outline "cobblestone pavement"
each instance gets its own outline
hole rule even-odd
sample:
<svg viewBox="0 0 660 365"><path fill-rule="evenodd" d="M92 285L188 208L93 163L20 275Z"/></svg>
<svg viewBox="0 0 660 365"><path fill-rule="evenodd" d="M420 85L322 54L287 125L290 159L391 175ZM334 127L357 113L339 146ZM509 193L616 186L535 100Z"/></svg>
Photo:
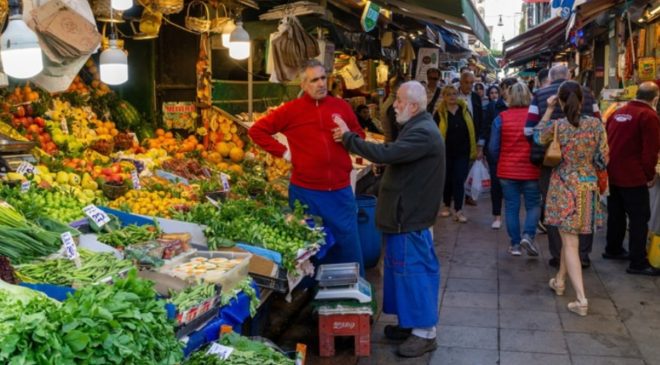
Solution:
<svg viewBox="0 0 660 365"><path fill-rule="evenodd" d="M603 260L601 256L605 243L603 231L597 234L591 256L592 266L583 273L590 312L587 317L579 317L567 311L566 305L575 296L567 280L567 289L564 297L557 297L547 288L547 282L556 270L548 265L547 239L545 235L537 236L536 242L541 252L538 258L525 256L513 257L507 253L509 242L504 225L500 231L491 230L490 203L487 199L481 199L478 207L468 207L466 212L470 220L467 224L456 223L447 218L440 218L434 230L437 250L442 266L442 280L437 351L418 359L402 359L395 354L396 344L384 338L383 327L389 323L396 323L394 317L383 314L379 315L373 326L371 357L354 359L350 342L338 348L338 358L313 361L322 364L405 364L462 365L568 364L583 365L592 364L605 365L660 364L660 279L625 274L626 263ZM370 280L381 286L378 270L374 269L368 275Z"/></svg>

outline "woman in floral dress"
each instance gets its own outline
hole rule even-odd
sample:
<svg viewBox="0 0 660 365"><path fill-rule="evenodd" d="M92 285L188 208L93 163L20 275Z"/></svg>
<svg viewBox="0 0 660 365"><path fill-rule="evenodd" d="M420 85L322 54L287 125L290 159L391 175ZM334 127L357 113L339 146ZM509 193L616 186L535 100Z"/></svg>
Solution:
<svg viewBox="0 0 660 365"><path fill-rule="evenodd" d="M557 295L563 295L566 275L568 274L578 299L568 304L568 310L584 317L589 309L584 290L579 252L578 234L591 234L602 222L597 172L605 170L608 162L608 148L605 128L599 119L580 114L583 97L581 85L573 81L566 81L560 87L557 96L553 96L548 99L548 109L537 127L534 137L537 143L547 145L553 140L555 123L558 123L557 131L562 157L560 164L554 168L546 201L545 224L558 226L562 240L562 248L559 272L550 280L549 285ZM567 118L550 120L553 111L557 101Z"/></svg>

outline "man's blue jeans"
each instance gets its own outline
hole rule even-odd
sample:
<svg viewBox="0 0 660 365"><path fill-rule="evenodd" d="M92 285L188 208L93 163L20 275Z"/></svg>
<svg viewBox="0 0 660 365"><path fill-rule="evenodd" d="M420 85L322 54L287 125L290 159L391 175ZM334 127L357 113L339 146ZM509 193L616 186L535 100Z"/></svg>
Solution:
<svg viewBox="0 0 660 365"><path fill-rule="evenodd" d="M540 190L538 180L518 180L500 179L504 197L505 207L505 219L507 231L511 239L511 244L516 245L520 244L521 239L520 218L521 194L524 199L526 214L524 226L522 233L527 235L531 238L535 237L537 223L539 219L541 211L541 201Z"/></svg>

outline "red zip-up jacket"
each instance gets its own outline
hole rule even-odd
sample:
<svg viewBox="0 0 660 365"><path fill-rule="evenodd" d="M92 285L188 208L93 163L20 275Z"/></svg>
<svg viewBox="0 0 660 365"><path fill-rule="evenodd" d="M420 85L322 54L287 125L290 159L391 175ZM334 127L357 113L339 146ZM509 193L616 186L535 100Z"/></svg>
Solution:
<svg viewBox="0 0 660 365"><path fill-rule="evenodd" d="M282 157L288 148L273 137L278 132L286 136L291 154L292 170L291 183L307 189L329 191L342 189L350 185L350 173L352 169L352 163L348 153L341 144L333 141L332 130L337 127L332 118L334 114L338 114L346 123L350 130L364 138L365 136L350 105L342 99L329 96L317 101L306 95L286 103L259 120L250 128L249 135L255 143L274 156Z"/></svg>
<svg viewBox="0 0 660 365"><path fill-rule="evenodd" d="M620 187L636 187L645 186L656 174L655 169L658 159L658 154L660 147L660 121L655 110L645 103L638 101L630 101L624 106L615 111L607 120L607 131L610 157L608 167L609 180L612 185Z"/></svg>

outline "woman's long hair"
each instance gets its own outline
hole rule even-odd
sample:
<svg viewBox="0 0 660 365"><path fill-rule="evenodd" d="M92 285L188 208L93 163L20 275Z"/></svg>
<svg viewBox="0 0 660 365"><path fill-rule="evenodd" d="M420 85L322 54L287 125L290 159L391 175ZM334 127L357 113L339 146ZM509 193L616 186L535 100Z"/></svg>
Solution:
<svg viewBox="0 0 660 365"><path fill-rule="evenodd" d="M558 98L563 104L563 111L567 118L567 119L573 126L578 127L580 119L583 99L583 93L580 84L574 81L565 81L560 86L558 93Z"/></svg>

